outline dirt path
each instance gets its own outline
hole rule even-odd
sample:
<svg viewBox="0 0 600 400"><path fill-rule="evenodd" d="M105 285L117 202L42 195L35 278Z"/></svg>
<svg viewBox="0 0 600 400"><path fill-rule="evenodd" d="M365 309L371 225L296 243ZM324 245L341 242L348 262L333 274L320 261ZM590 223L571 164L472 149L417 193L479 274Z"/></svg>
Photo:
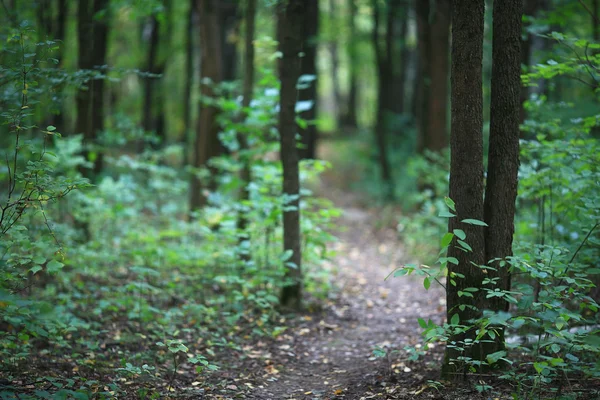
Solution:
<svg viewBox="0 0 600 400"><path fill-rule="evenodd" d="M317 321L306 315L306 327L296 327L278 348L287 357L273 366L274 373L268 374L248 398L259 399L331 399L414 398L426 378L407 361L408 354L402 351L389 357L375 358L372 353L376 346L388 349L400 349L419 342L419 329L416 321L418 317L439 321L443 312L442 292L433 288L426 292L419 280L405 277L383 280L396 267L408 261L394 228L376 229L377 211L358 207L351 194L331 188L329 193L323 193L343 209L343 215L338 223L341 229L338 234L339 242L334 245L338 255L333 262L339 269L337 280L342 289L337 298Z"/></svg>

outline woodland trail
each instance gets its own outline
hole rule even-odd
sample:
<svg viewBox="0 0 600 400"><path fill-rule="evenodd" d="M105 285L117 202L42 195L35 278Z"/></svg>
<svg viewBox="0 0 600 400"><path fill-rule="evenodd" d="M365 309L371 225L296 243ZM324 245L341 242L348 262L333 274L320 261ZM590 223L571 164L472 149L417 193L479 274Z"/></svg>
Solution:
<svg viewBox="0 0 600 400"><path fill-rule="evenodd" d="M385 280L386 276L397 267L408 261L397 234L392 227L377 228L378 209L369 209L359 206L355 195L336 187L326 176L328 190L320 194L331 199L344 212L337 224L341 229L336 234L340 240L333 245L338 254L332 262L339 270L336 281L341 289L337 297L320 316L304 316L306 324L297 327L282 339L278 346L276 360L254 389L246 398L257 399L324 399L417 398L427 380L437 377L427 375L424 361L413 363L408 361L408 353L402 350L405 346L419 344L420 336L417 318L431 319L440 323L444 309L443 292L437 288L424 289L421 281L411 277L390 278ZM372 351L377 347L401 350L387 357L375 358ZM432 398L436 393L429 393L422 398Z"/></svg>

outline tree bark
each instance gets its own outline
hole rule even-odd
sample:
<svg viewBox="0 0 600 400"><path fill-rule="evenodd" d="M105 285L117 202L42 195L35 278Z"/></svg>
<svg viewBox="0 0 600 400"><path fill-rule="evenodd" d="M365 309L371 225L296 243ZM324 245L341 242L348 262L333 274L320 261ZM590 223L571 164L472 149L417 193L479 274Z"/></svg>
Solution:
<svg viewBox="0 0 600 400"><path fill-rule="evenodd" d="M331 38L328 47L331 59L331 76L332 88L334 103L334 108L333 115L336 126L340 127L342 104L342 95L339 80L339 47L336 38ZM336 0L329 0L329 5L330 17L334 24L337 24L337 13Z"/></svg>
<svg viewBox="0 0 600 400"><path fill-rule="evenodd" d="M247 117L246 111L250 106L253 95L255 66L254 61L255 56L254 43L256 16L257 7L256 0L246 0L244 46L245 52L242 94L243 98L242 103L244 118ZM250 198L248 189L248 185L251 181L252 177L251 170L251 160L249 155L245 154L241 157L243 165L240 178L242 182L242 188L240 198L240 203L242 203L242 209L238 215L237 226L240 233L240 242L244 240L248 240L249 232L247 232L248 219L245 214L243 203L247 202ZM248 150L248 144L246 138L243 133L238 135L241 152ZM241 255L244 261L248 261L250 257L249 253L245 253Z"/></svg>
<svg viewBox="0 0 600 400"><path fill-rule="evenodd" d="M348 45L349 71L349 80L348 85L349 87L348 98L344 120L345 125L350 128L357 128L358 126L357 108L358 90L357 76L358 76L357 66L358 60L357 47L356 43L358 40L356 22L357 9L356 0L348 0L349 14L348 13L349 19L348 23L349 27L349 41Z"/></svg>
<svg viewBox="0 0 600 400"><path fill-rule="evenodd" d="M493 39L492 64L490 139L488 157L488 168L484 207L484 218L488 226L485 232L485 260L504 259L512 255L512 245L514 230L515 202L516 201L519 163L520 111L521 28L522 22L523 0L495 0L493 12ZM510 290L511 279L508 266L495 261L487 264L496 269L488 269L488 279L499 278L498 284L494 287L503 290ZM483 356L504 349L503 329L499 329L500 335L490 343L484 343ZM486 308L495 311L507 311L509 304L501 298L495 297L487 301Z"/></svg>
<svg viewBox="0 0 600 400"><path fill-rule="evenodd" d="M303 24L305 23L306 7L305 0L288 0L279 13L281 32L280 50L282 54L281 63L281 89L279 121L279 131L281 147L281 158L283 170L283 194L285 201L283 212L284 252L291 252L291 256L286 262L286 284L282 287L281 298L281 306L299 309L301 305L302 289L300 212L300 206L299 160L295 137L297 130L295 119L295 108L297 93L296 85L300 74L301 61L298 56L302 49Z"/></svg>
<svg viewBox="0 0 600 400"><path fill-rule="evenodd" d="M222 80L222 55L218 9L218 0L198 0L198 9L200 16L200 46L202 50L201 63L201 97L205 102L215 97L214 85L219 84ZM214 104L200 104L200 110L196 135L196 142L194 148L194 155L193 166L197 168L206 167L209 159L220 154L220 146L218 135L219 130L217 122L218 110ZM193 175L191 182L190 207L192 211L203 207L207 200L206 192L211 186L206 187L197 176ZM204 82L205 80L211 83Z"/></svg>
<svg viewBox="0 0 600 400"><path fill-rule="evenodd" d="M190 149L193 147L188 145L191 142L190 137L193 124L192 117L192 95L194 84L194 31L195 33L194 24L195 20L197 17L196 0L189 0L189 10L186 30L187 34L185 68L185 81L183 105L184 132L185 136L185 148ZM192 151L186 150L185 159L184 164L188 164L192 159Z"/></svg>
<svg viewBox="0 0 600 400"><path fill-rule="evenodd" d="M482 221L484 216L483 203L483 113L482 72L484 21L484 0L461 0L453 2L452 13L451 107L451 158L449 194L456 204L456 216L449 221L449 233L459 228L466 233L466 241L474 251L466 252L458 248L455 239L448 250L448 256L458 259L458 265L448 262L447 307L447 320L451 321L454 314L458 314L461 323L465 323L481 314L470 306L478 307L482 299L480 294L473 299L459 296L459 292L468 287L480 287L485 274L478 266L485 262L484 232L481 226L467 224L460 222L468 218ZM476 333L472 330L463 334L456 334L450 337L447 343L442 374L447 378L453 377L460 367L455 360L460 356L473 356L474 347L467 347L463 353L456 349L455 345L463 347L465 339L473 339ZM462 311L458 305L468 305ZM456 273L464 275L464 279L457 277Z"/></svg>
<svg viewBox="0 0 600 400"><path fill-rule="evenodd" d="M76 132L83 133L84 151L83 155L85 159L93 162L93 170L81 169L82 174L89 178L94 178L102 171L103 159L101 151L96 151L92 157L89 147L97 143L98 134L104 129L104 78L91 78L88 84L88 89L78 91L76 98L77 119L76 124ZM78 14L78 33L79 55L78 65L80 69L91 71L105 65L106 61L107 38L108 34L108 18L106 14L101 18L94 18L98 13L107 8L108 0L80 0Z"/></svg>
<svg viewBox="0 0 600 400"><path fill-rule="evenodd" d="M393 181L387 153L387 137L390 131L391 119L393 115L393 108L392 103L395 96L393 92L394 84L393 42L394 36L394 25L399 4L398 0L391 0L386 9L384 29L381 29L381 20L382 14L377 0L372 0L373 16L373 25L372 40L375 51L378 74L377 107L376 115L375 132L376 145L379 157L381 176L383 182L385 186L385 196L389 199L394 198L394 192Z"/></svg>
<svg viewBox="0 0 600 400"><path fill-rule="evenodd" d="M600 40L600 4L599 0L593 0L592 9L593 14L592 17L592 23L593 39L597 44Z"/></svg>
<svg viewBox="0 0 600 400"><path fill-rule="evenodd" d="M301 117L308 122L307 128L300 128L300 133L302 140L302 147L299 151L299 155L301 159L315 159L316 153L317 131L315 121L316 119L318 99L317 92L317 61L319 10L319 0L306 0L306 20L303 31L303 51L304 55L301 60L301 75L311 75L316 78L309 83L307 88L304 88L299 91L299 100L304 101L312 101L313 105L310 109L301 113Z"/></svg>
<svg viewBox="0 0 600 400"><path fill-rule="evenodd" d="M450 0L436 0L434 10L431 9L428 1L416 0L419 66L417 124L419 132L417 149L420 154L427 150L439 152L448 146L447 118L448 96L449 53L450 19Z"/></svg>

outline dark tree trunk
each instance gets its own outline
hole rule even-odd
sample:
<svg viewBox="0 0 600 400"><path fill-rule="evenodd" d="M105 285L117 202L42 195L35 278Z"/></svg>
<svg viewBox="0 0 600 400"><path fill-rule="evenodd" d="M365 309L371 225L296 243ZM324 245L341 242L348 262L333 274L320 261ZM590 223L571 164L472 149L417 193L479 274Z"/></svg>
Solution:
<svg viewBox="0 0 600 400"><path fill-rule="evenodd" d="M146 72L154 75L158 73L157 68L157 61L159 46L159 24L156 12L147 19L143 32L143 35L148 43L148 50L145 68ZM156 97L155 92L160 78L153 76L145 78L144 85L144 96L142 122L143 129L148 132L153 130L156 134L156 125L155 116L158 114L155 109L154 101Z"/></svg>
<svg viewBox="0 0 600 400"><path fill-rule="evenodd" d="M416 112L418 136L417 139L417 149L418 153L423 153L427 137L428 121L431 117L428 113L429 98L431 91L431 72L432 64L429 59L431 52L431 31L429 26L430 6L429 0L415 0L415 5L417 29L418 76L416 102Z"/></svg>
<svg viewBox="0 0 600 400"><path fill-rule="evenodd" d="M436 7L431 26L431 35L430 60L432 65L430 71L431 80L428 113L429 114L427 132L427 138L425 141L425 148L432 151L440 151L448 147L449 138L448 131L448 120L447 116L448 110L449 70L450 35L451 7L450 0L436 0Z"/></svg>
<svg viewBox="0 0 600 400"><path fill-rule="evenodd" d="M358 41L356 23L357 7L356 0L348 0L349 14L349 40L348 47L349 69L349 87L348 98L344 120L345 125L350 128L357 128L358 126L357 110L358 88L357 79L358 73L357 68L358 58L356 41Z"/></svg>
<svg viewBox="0 0 600 400"><path fill-rule="evenodd" d="M304 55L301 60L301 75L311 75L316 78L309 83L307 88L304 88L299 91L299 100L304 101L312 101L313 105L310 109L301 113L301 117L308 122L308 126L304 129L300 128L300 133L302 140L302 147L299 151L299 155L301 159L314 159L316 155L317 130L315 122L316 118L317 106L317 49L319 14L319 0L306 0L306 20L303 31L303 51Z"/></svg>
<svg viewBox="0 0 600 400"><path fill-rule="evenodd" d="M306 10L305 0L288 0L279 12L280 24L280 50L282 54L281 63L281 90L279 124L279 130L281 146L281 158L283 170L283 195L286 200L283 212L284 252L291 252L291 256L286 262L286 279L288 283L282 288L281 301L282 306L297 309L301 307L302 287L301 251L300 206L299 160L295 137L297 130L295 108L297 93L296 85L300 75L301 61L298 54L302 51L302 41Z"/></svg>
<svg viewBox="0 0 600 400"><path fill-rule="evenodd" d="M187 34L185 68L185 81L183 105L184 130L185 134L185 141L184 141L186 150L185 157L185 164L191 162L193 151L190 150L194 147L189 145L192 141L191 140L193 122L192 119L192 95L194 83L194 41L195 31L194 27L197 17L196 0L189 0L189 11L186 30Z"/></svg>
<svg viewBox="0 0 600 400"><path fill-rule="evenodd" d="M79 68L85 70L94 70L101 71L100 67L106 65L106 56L108 29L108 15L99 18L95 18L101 10L106 10L109 0L80 0L79 5L78 16ZM102 153L99 149L91 157L90 147L97 143L98 134L104 129L104 79L100 77L88 80L88 91L78 91L76 98L77 119L76 124L76 132L84 134L84 158L93 162L93 167L91 172L87 169L82 169L82 174L87 177L95 177L101 172L103 163Z"/></svg>
<svg viewBox="0 0 600 400"><path fill-rule="evenodd" d="M387 198L393 198L394 194L393 180L389 163L387 152L387 137L389 133L393 114L393 108L392 103L397 95L393 93L394 83L393 43L394 37L394 25L396 18L399 4L398 0L391 0L386 7L385 19L385 23L382 30L381 18L382 13L378 4L377 0L372 0L373 16L373 24L372 40L376 55L376 59L378 74L377 109L376 113L375 136L377 149L379 156L379 160L382 180L385 186L385 194Z"/></svg>
<svg viewBox="0 0 600 400"><path fill-rule="evenodd" d="M473 265L482 265L485 261L484 231L481 226L466 224L460 221L468 218L482 221L484 216L483 203L483 110L482 73L484 18L484 0L462 0L453 2L452 11L451 109L451 159L449 193L451 199L455 200L457 217L451 218L449 222L449 232L460 229L466 233L466 241L474 251L466 252L458 248L455 239L448 251L448 256L458 259L458 266L448 262L447 307L447 320L451 321L453 315L458 314L461 323L465 323L481 314L468 306L478 306L482 300L480 295L472 299L459 296L459 292L468 287L480 287L484 276L482 269ZM458 351L453 345L463 346L464 340L475 338L475 331L470 331L464 334L454 335L447 342L445 358L442 372L445 377L453 378L459 367L454 360L461 356L471 356L475 349L470 347L463 352ZM467 303L467 307L462 310L458 307ZM456 277L456 273L463 274L464 278Z"/></svg>
<svg viewBox="0 0 600 400"><path fill-rule="evenodd" d="M339 127L341 122L342 96L339 80L339 56L338 51L339 49L337 40L334 38L330 40L328 47L331 59L331 77L334 105L334 109L333 114L335 123ZM336 25L337 21L337 17L336 0L329 0L329 5L330 17Z"/></svg>
<svg viewBox="0 0 600 400"><path fill-rule="evenodd" d="M201 84L201 98L207 100L215 97L214 85L219 84L222 80L222 53L220 35L218 4L219 0L198 0L198 9L200 16L200 46L202 50L201 63L201 81L208 80L213 84ZM219 130L217 122L218 110L216 106L211 104L201 104L195 141L193 166L197 168L206 167L209 159L220 154L220 146L218 135ZM212 186L212 181L207 188L194 174L191 181L190 206L191 211L204 207L207 199L205 191Z"/></svg>
<svg viewBox="0 0 600 400"><path fill-rule="evenodd" d="M247 0L246 4L245 17L244 50L245 50L243 83L242 92L243 99L242 106L244 109L244 118L246 118L246 111L250 106L253 95L255 66L254 65L254 58L255 52L254 47L254 43L256 16L257 7L256 0ZM242 205L250 199L249 195L248 186L252 179L251 170L251 160L249 154L243 154L242 159L243 165L241 173L242 188L240 198ZM238 216L237 225L241 235L239 241L248 240L249 232L247 232L248 221L243 207ZM243 133L238 135L240 146L240 150L244 151L248 150L248 144L246 138ZM247 253L242 253L242 259L247 261L251 256Z"/></svg>
<svg viewBox="0 0 600 400"><path fill-rule="evenodd" d="M394 52L399 54L400 58L397 63L394 73L394 86L393 90L395 99L397 99L391 103L392 111L396 114L400 114L405 113L407 73L409 57L409 50L407 44L407 40L409 16L409 7L405 5L401 8L399 17L400 23L400 27L395 34L396 36L394 40L398 48Z"/></svg>
<svg viewBox="0 0 600 400"><path fill-rule="evenodd" d="M592 17L592 23L593 39L597 44L600 40L600 4L599 0L593 0L592 9L593 14Z"/></svg>
<svg viewBox="0 0 600 400"><path fill-rule="evenodd" d="M422 154L425 150L440 151L448 147L448 138L447 123L449 56L450 18L450 0L436 0L432 16L428 1L417 1L416 6L417 15L418 49L420 70L417 116L419 132L418 143L418 152Z"/></svg>
<svg viewBox="0 0 600 400"><path fill-rule="evenodd" d="M512 255L512 245L514 229L515 204L517 193L517 179L519 164L520 111L521 27L523 0L495 0L493 15L493 33L490 138L488 157L488 168L484 207L484 218L488 226L485 232L485 261L504 259ZM499 278L498 284L493 287L502 290L510 290L510 276L508 265L504 266L497 262L491 262L490 266L496 268L488 270L488 279ZM500 335L494 340L483 345L482 356L504 349L504 340L503 329L499 329ZM486 308L495 311L507 311L509 304L501 298L496 297L487 300Z"/></svg>
<svg viewBox="0 0 600 400"><path fill-rule="evenodd" d="M238 58L237 49L237 42L235 39L239 20L238 9L235 1L231 0L219 0L220 37L222 52L222 69L223 67L222 75L223 81L232 81L236 79L236 70Z"/></svg>

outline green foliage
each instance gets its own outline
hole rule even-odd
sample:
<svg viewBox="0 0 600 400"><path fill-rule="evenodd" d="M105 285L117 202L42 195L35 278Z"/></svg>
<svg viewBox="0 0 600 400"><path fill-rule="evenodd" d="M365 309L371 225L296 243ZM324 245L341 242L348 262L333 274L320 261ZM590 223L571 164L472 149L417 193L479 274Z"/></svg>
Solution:
<svg viewBox="0 0 600 400"><path fill-rule="evenodd" d="M221 110L222 141L230 153L211 161L211 170L188 171L181 168L183 148L176 144L132 155L131 145L154 140L126 115L117 114L96 145L105 155L105 175L92 187L80 174L90 164L83 157L82 136L68 135L63 139L54 126L38 129L35 121L48 116L47 92L60 89L50 75L83 86L88 79L107 79L103 74L81 71L70 73L44 64L45 50L55 42L33 43L28 25L10 37L1 56L10 62L0 68L0 76L7 79L0 101L8 105L1 115L11 137L1 156L11 161L0 173L2 214L0 239L0 374L10 381L27 372L34 378L29 389L7 387L0 398L49 398L112 398L131 392L110 379L88 381L85 377L115 373L133 384L139 398L160 398L173 387L182 368L202 380L218 368L219 353L226 351L242 354L243 342L258 337L277 337L287 329L278 309L278 294L284 282L286 254L282 254L282 209L286 200L281 193L281 167L277 157L276 107L278 100L278 83L271 69L262 71L254 102L244 111L235 97L236 86L222 87L215 103ZM304 187L301 196L303 243L307 292L319 298L328 295L331 273L320 263L332 255L325 245L334 239L329 232L331 222L339 213L328 201L315 197ZM189 172L203 176L218 175L218 187L209 196L209 206L188 217ZM304 161L300 167L303 187L330 166L323 161ZM50 354L58 371L27 371ZM251 164L251 182L242 182L239 174L245 162ZM249 222L243 231L237 226L239 214ZM238 200L241 190L248 190L249 200ZM249 146L242 148L238 142L242 134ZM81 372L65 375L61 370Z"/></svg>

